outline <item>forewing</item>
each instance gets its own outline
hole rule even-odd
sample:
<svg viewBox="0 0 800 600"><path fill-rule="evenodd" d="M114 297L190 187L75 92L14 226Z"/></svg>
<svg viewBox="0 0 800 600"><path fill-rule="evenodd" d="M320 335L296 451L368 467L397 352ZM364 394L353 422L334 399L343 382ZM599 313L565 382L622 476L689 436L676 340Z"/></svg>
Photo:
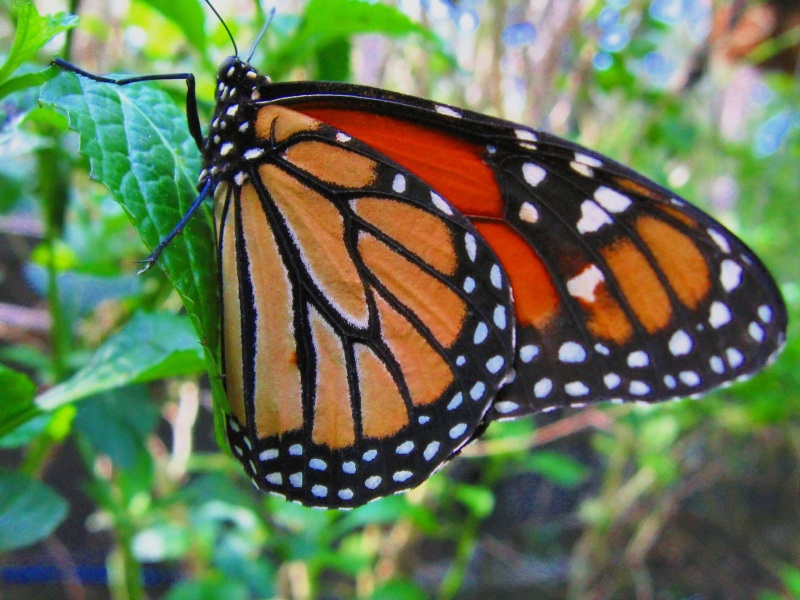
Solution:
<svg viewBox="0 0 800 600"><path fill-rule="evenodd" d="M742 242L711 217L651 181L612 160L567 141L519 125L403 95L358 86L307 83L299 85L285 84L269 91L275 99L360 137L415 173L467 215L498 256L512 283L517 325L515 382L501 390L489 418L512 417L555 407L602 401L656 401L701 393L756 372L775 356L785 340L786 311L778 289L759 259Z"/></svg>

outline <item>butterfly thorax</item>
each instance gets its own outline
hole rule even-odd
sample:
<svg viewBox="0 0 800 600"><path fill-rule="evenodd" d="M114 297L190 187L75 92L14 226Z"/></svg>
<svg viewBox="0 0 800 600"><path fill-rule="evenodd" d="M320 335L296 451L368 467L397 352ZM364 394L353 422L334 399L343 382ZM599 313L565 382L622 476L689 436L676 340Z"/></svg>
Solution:
<svg viewBox="0 0 800 600"><path fill-rule="evenodd" d="M198 187L202 188L210 177L215 184L224 179L232 178L239 180L244 178L243 168L246 162L246 154L255 142L255 103L259 98L259 87L269 83L269 78L258 73L252 66L236 57L228 57L221 65L218 75L215 98L216 104L214 116L202 147L204 167L199 176Z"/></svg>

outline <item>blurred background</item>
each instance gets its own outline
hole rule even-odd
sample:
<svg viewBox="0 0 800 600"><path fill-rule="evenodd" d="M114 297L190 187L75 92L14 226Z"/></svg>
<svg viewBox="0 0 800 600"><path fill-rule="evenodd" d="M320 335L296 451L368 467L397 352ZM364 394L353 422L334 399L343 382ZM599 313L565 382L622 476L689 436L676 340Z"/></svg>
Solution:
<svg viewBox="0 0 800 600"><path fill-rule="evenodd" d="M126 216L105 187L94 181L62 114L38 105L41 73L56 54L93 73L196 73L203 122L211 115L216 65L232 51L226 33L201 0L61 1L0 2L0 270L0 495L0 597L11 599L370 598L377 599L470 598L800 599L800 341L797 324L800 295L800 60L800 1L751 2L699 0L462 0L402 0L378 3L344 0L214 2L245 56L273 6L277 12L252 61L275 80L330 79L383 87L518 121L579 142L632 167L710 212L757 251L781 285L791 315L788 345L776 363L760 375L697 401L672 402L657 406L601 406L490 425L484 437L418 489L346 513L308 509L257 493L234 461L217 447L202 354L176 294L157 268L138 278L136 261L148 254ZM8 407L29 405L32 398L65 381L73 383L69 399L30 414ZM153 363L137 365L140 337L154 331L175 343ZM182 114L185 85L155 83L168 92Z"/></svg>

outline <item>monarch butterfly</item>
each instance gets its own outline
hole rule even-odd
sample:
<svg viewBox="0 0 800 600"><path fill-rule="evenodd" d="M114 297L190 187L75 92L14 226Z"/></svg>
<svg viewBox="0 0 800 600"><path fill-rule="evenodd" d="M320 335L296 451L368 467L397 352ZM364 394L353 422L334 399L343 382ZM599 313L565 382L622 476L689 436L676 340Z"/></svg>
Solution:
<svg viewBox="0 0 800 600"><path fill-rule="evenodd" d="M566 406L608 401L657 401L700 393L756 372L776 355L784 341L787 316L780 292L758 257L717 221L647 178L598 153L532 128L411 96L363 86L319 82L273 83L238 55L236 50L219 68L214 117L203 137L190 73L117 79L95 76L56 59L57 66L95 80L119 85L158 79L186 79L188 127L204 158L196 201L172 233L159 244L148 260L150 265L208 195L215 199L221 281L225 385L231 408L225 423L229 446L257 487L313 507L348 508L419 485L493 421Z"/></svg>

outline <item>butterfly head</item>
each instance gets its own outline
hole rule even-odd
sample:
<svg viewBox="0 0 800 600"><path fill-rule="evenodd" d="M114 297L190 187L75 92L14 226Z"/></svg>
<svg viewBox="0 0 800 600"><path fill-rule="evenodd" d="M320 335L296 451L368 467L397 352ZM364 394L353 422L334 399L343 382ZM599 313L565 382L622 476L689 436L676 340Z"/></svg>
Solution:
<svg viewBox="0 0 800 600"><path fill-rule="evenodd" d="M219 180L221 175L241 168L243 156L252 146L255 134L254 122L255 104L260 98L260 88L270 82L269 78L260 74L248 63L235 56L230 56L222 62L218 74L215 99L216 105L213 119L203 144L204 168L200 175L198 186L202 188L208 179Z"/></svg>

